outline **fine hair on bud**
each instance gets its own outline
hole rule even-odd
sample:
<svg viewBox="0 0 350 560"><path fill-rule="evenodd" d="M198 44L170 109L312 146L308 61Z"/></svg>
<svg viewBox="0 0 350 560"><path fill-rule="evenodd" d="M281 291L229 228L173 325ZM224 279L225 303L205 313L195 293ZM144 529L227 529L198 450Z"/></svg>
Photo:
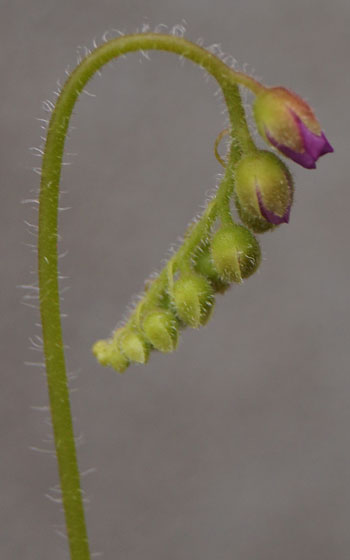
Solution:
<svg viewBox="0 0 350 560"><path fill-rule="evenodd" d="M243 279L248 277L255 272L260 263L261 255L259 244L253 234L245 227L234 224L221 227L214 235L211 242L211 253L213 262L216 269L223 281L230 282L242 282Z"/></svg>
<svg viewBox="0 0 350 560"><path fill-rule="evenodd" d="M293 92L283 87L273 87L264 89L255 98L253 109L256 122L259 132L266 141L277 149L284 155L307 169L315 169L318 158L334 151L323 131L311 108L303 99Z"/></svg>
<svg viewBox="0 0 350 560"><path fill-rule="evenodd" d="M264 217L259 217L254 213L250 212L247 208L242 206L236 192L235 191L234 196L235 205L240 219L244 225L257 234L261 234L274 229L276 227L272 223L267 221Z"/></svg>
<svg viewBox="0 0 350 560"><path fill-rule="evenodd" d="M210 251L210 245L206 244L198 253L195 259L194 269L200 274L208 279L211 285L216 293L223 293L230 287L231 283L222 279L215 267L213 263L212 258Z"/></svg>
<svg viewBox="0 0 350 560"><path fill-rule="evenodd" d="M130 327L126 327L117 332L114 341L117 346L123 355L129 360L137 363L144 364L148 361L150 349L147 343L139 332Z"/></svg>
<svg viewBox="0 0 350 560"><path fill-rule="evenodd" d="M244 156L238 163L235 172L235 201L240 216L243 222L256 233L261 233L283 223L288 223L292 204L294 187L291 174L285 164L274 154L267 151L260 150L255 153Z"/></svg>
<svg viewBox="0 0 350 560"><path fill-rule="evenodd" d="M149 312L143 320L142 328L146 338L153 347L160 352L167 353L174 351L176 348L178 340L178 321L172 311L160 308Z"/></svg>
<svg viewBox="0 0 350 560"><path fill-rule="evenodd" d="M111 367L117 371L117 372L122 373L126 370L130 363L129 359L124 355L122 353L117 346L114 341L100 340L95 343L92 349L95 356L101 365Z"/></svg>
<svg viewBox="0 0 350 560"><path fill-rule="evenodd" d="M206 324L210 317L214 303L214 291L210 283L205 277L193 272L189 272L181 275L178 280L174 283L173 292L173 304L177 315L182 322L193 328L197 328Z"/></svg>

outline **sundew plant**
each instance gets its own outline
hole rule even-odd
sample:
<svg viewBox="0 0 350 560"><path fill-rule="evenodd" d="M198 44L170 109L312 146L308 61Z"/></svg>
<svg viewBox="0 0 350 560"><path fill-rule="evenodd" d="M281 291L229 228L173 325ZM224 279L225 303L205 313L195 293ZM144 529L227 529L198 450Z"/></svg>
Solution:
<svg viewBox="0 0 350 560"><path fill-rule="evenodd" d="M87 55L71 73L59 94L49 122L42 162L39 207L38 256L39 291L43 341L51 415L71 560L88 560L90 556L72 422L61 323L58 274L58 209L61 169L66 137L75 103L88 82L104 65L129 52L162 50L188 59L201 67L217 81L227 108L229 125L218 137L215 143L215 153L224 169L220 184L200 217L193 221L184 235L183 242L172 255L163 270L147 282L147 288L126 321L109 337L94 344L93 351L99 363L122 373L133 363L145 364L155 351L169 353L176 349L180 334L186 327L199 328L210 320L217 294L223 294L234 283L241 283L256 271L260 262L260 246L256 236L288 222L293 201L294 184L289 169L279 156L283 155L307 169L315 169L318 157L333 151L310 106L295 93L281 86L269 88L247 74L235 70L212 52L176 34L151 33L147 32L120 36L105 42ZM249 89L254 96L253 113L257 129L267 145L265 150L258 149L251 135L238 86ZM225 134L230 139L225 157L219 156L218 145ZM231 213L234 206L239 220Z"/></svg>

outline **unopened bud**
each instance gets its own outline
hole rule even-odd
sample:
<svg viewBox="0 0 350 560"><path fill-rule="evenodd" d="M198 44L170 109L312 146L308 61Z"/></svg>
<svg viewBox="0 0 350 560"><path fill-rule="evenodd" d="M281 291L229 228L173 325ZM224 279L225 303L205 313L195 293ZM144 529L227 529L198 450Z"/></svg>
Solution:
<svg viewBox="0 0 350 560"><path fill-rule="evenodd" d="M145 341L142 336L133 330L125 328L125 330L117 331L115 339L115 343L117 344L120 350L130 361L139 363L143 364L147 362L149 357L149 347Z"/></svg>
<svg viewBox="0 0 350 560"><path fill-rule="evenodd" d="M261 151L245 156L238 162L235 174L235 190L237 207L243 222L256 232L260 233L282 223L288 223L293 196L293 183L291 175L287 167L275 154L265 151Z"/></svg>
<svg viewBox="0 0 350 560"><path fill-rule="evenodd" d="M223 280L229 282L242 282L242 279L246 278L253 274L258 267L260 262L261 256L259 244L251 232L245 227L237 225L224 226L217 231L213 237L211 244L211 252L214 265Z"/></svg>
<svg viewBox="0 0 350 560"><path fill-rule="evenodd" d="M197 272L209 280L215 292L223 293L227 290L230 285L230 283L223 280L218 273L213 263L211 254L208 245L201 250L196 259L195 265L194 267Z"/></svg>
<svg viewBox="0 0 350 560"><path fill-rule="evenodd" d="M198 328L202 325L206 324L210 316L214 302L214 294L213 289L208 281L202 276L195 273L189 273L183 275L175 282L173 292L173 301L178 317L186 324L194 328Z"/></svg>
<svg viewBox="0 0 350 560"><path fill-rule="evenodd" d="M111 367L120 373L122 373L128 367L130 363L128 359L124 356L116 345L112 341L100 340L95 343L92 349L95 356L101 365Z"/></svg>
<svg viewBox="0 0 350 560"><path fill-rule="evenodd" d="M159 310L151 311L145 318L142 325L144 333L149 342L158 350L164 353L168 353L174 351L176 347L178 338L177 320L171 311L160 309Z"/></svg>

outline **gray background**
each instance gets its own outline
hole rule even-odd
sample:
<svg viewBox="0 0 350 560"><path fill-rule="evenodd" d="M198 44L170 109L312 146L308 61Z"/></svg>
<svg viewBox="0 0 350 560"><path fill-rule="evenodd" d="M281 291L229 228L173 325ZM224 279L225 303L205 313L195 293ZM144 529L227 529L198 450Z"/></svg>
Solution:
<svg viewBox="0 0 350 560"><path fill-rule="evenodd" d="M153 354L147 367L131 367L123 377L97 365L89 349L94 340L108 335L150 273L159 268L174 243L215 186L220 168L213 154L213 141L226 122L216 85L194 66L168 54L152 54L150 62L135 54L108 67L87 88L96 98L84 94L76 109L67 152L79 154L65 159L75 164L64 168L62 206L73 208L60 214L61 250L70 252L60 264L66 280L64 334L68 346L68 368L74 374L72 400L79 443L79 459L88 505L87 519L92 549L110 559L295 560L346 560L350 550L350 507L349 252L349 31L350 5L348 0L220 0L214 1L106 0L0 0L1 128L1 195L2 343L0 502L1 559L66 559L66 541L59 536L63 521L60 507L45 496L56 497L57 474L46 412L31 408L47 404L45 379L39 367L25 367L24 362L41 362L41 356L29 348L28 338L38 334L36 311L21 305L22 289L15 287L34 282L35 256L25 244L35 242L23 221L36 222L35 211L20 202L34 197L39 178L31 170L41 163L28 149L40 145L40 124L35 118L47 118L40 102L53 96L57 79L64 80L66 68L75 66L77 45L91 47L108 30L136 31L143 23L175 25L187 21L186 37L195 41L202 37L206 46L217 42L265 83L289 86L311 102L336 152L320 160L316 172L291 165L297 186L290 224L261 237L264 259L258 274L218 299L215 314L207 329L184 332L178 352L170 356Z"/></svg>

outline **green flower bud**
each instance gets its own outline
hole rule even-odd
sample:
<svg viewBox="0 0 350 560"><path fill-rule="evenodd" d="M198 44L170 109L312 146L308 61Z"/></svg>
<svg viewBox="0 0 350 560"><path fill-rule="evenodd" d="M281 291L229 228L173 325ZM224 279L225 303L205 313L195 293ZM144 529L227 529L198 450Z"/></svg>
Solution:
<svg viewBox="0 0 350 560"><path fill-rule="evenodd" d="M186 324L194 328L198 328L202 325L206 324L210 316L214 303L214 294L213 289L208 281L203 276L193 273L188 273L183 275L174 283L173 296L173 301L178 317Z"/></svg>
<svg viewBox="0 0 350 560"><path fill-rule="evenodd" d="M126 328L121 331L117 331L115 341L118 346L120 350L130 361L139 363L144 364L148 361L149 355L149 345L145 341L142 336L135 331L127 328Z"/></svg>
<svg viewBox="0 0 350 560"><path fill-rule="evenodd" d="M253 235L247 228L237 225L231 225L220 228L213 237L211 244L211 252L214 265L223 280L229 282L242 282L242 279L248 277L255 272L260 262L261 256L259 244Z"/></svg>
<svg viewBox="0 0 350 560"><path fill-rule="evenodd" d="M259 151L258 153L247 155L238 162L235 174L235 194L238 211L243 222L256 232L260 233L282 223L288 223L293 196L293 182L290 172L283 162L275 154L265 151Z"/></svg>
<svg viewBox="0 0 350 560"><path fill-rule="evenodd" d="M126 370L130 363L128 359L123 355L119 349L112 341L101 340L96 342L93 346L92 350L95 356L101 365L105 366L109 366L121 373Z"/></svg>
<svg viewBox="0 0 350 560"><path fill-rule="evenodd" d="M143 332L148 340L153 346L155 348L161 352L166 353L174 351L177 345L178 337L177 320L171 311L159 309L160 310L151 311L145 318L143 322Z"/></svg>
<svg viewBox="0 0 350 560"><path fill-rule="evenodd" d="M223 280L218 273L213 263L209 248L209 246L205 246L200 252L196 258L196 261L194 267L197 272L209 280L215 292L223 293L227 290L230 285L230 283Z"/></svg>

